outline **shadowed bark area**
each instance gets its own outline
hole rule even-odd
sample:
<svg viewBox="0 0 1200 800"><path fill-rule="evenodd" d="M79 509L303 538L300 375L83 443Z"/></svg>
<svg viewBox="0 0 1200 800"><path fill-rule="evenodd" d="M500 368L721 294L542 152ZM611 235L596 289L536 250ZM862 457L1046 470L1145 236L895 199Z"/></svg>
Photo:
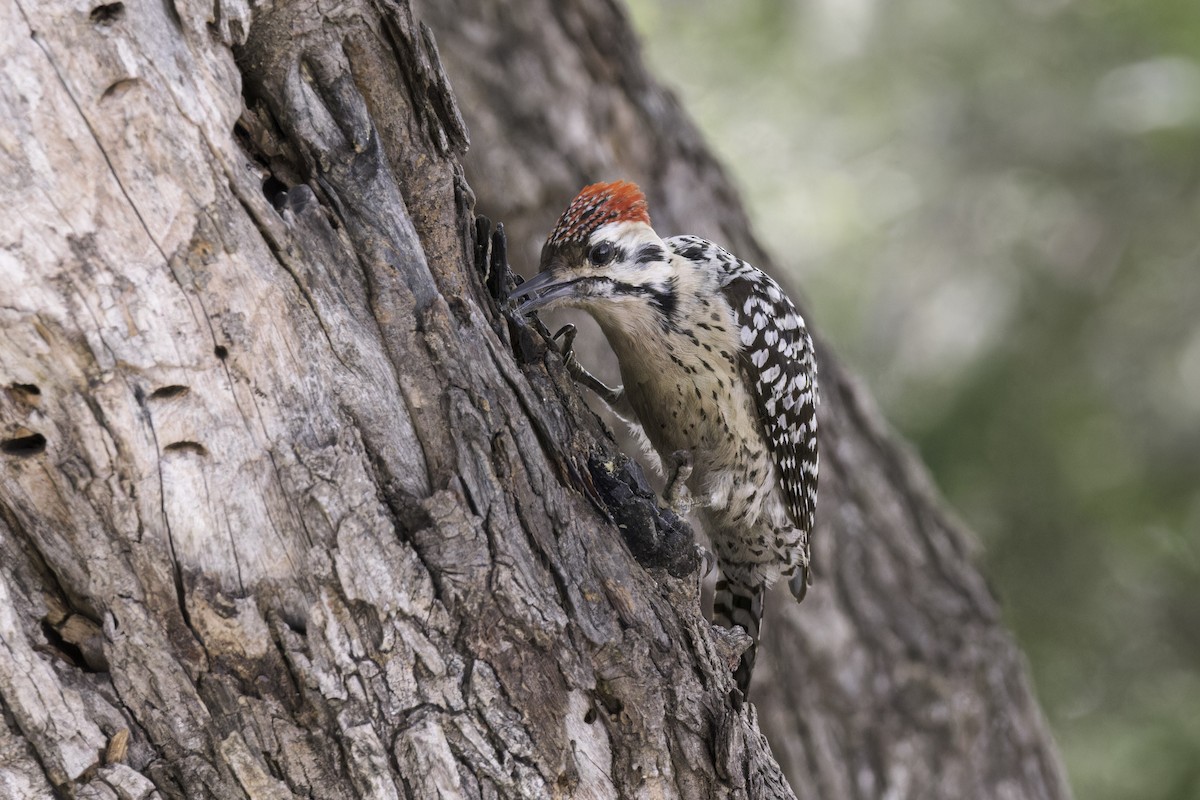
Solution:
<svg viewBox="0 0 1200 800"><path fill-rule="evenodd" d="M474 206L511 225L516 263L581 182L614 170L644 181L667 229L710 234L764 264L728 185L673 102L644 75L623 16L608 3L428 4L421 24L405 1L281 4L0 2L3 133L0 197L13 216L0 241L0 594L0 796L155 797L793 797L759 722L800 796L1066 796L1053 753L992 600L918 467L896 447L870 407L825 357L825 464L816 598L797 610L776 601L754 703L736 711L729 695L741 638L712 629L701 614L688 529L657 509L643 479L578 393L537 330L505 317L492 295L504 280L504 258Z"/></svg>

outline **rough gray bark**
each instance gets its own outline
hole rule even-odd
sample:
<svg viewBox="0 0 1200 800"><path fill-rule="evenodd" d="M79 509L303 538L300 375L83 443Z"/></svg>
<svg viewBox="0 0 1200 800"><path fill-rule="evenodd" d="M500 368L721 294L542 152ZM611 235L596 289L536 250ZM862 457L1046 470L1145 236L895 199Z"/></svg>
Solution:
<svg viewBox="0 0 1200 800"><path fill-rule="evenodd" d="M504 320L476 268L488 245L474 227L474 201L529 242L582 181L618 170L646 184L660 222L720 238L764 264L731 190L675 104L643 74L621 13L605 2L432 5L424 9L450 65L452 92L430 34L402 1L253 5L239 1L94 4L0 0L3 138L0 196L12 217L0 240L0 796L287 797L792 796L758 728L759 712L798 795L829 797L1066 797L1060 770L995 605L922 474L827 355L824 363L826 452L818 549L823 579L801 609L776 602L754 704L735 712L728 696L739 639L711 630L701 614L685 541L655 541L653 504L626 485L630 469L537 334ZM473 141L468 184L460 164L467 146L466 117Z"/></svg>
<svg viewBox="0 0 1200 800"><path fill-rule="evenodd" d="M752 694L764 729L799 798L883 797L1069 797L1064 773L1031 691L1023 660L999 621L998 606L973 561L974 540L953 519L919 463L888 429L871 400L826 348L820 347L822 470L815 548L816 582L803 605L797 606L784 588L770 598ZM509 0L485 5L465 0L423 2L422 12L434 27L475 143L467 156L467 174L484 210L507 222L517 252L529 266L562 205L586 180L631 177L646 189L655 226L662 234L693 233L711 238L779 277L773 261L756 242L735 190L674 98L646 73L635 38L618 3L586 0ZM593 325L577 339L577 349L603 338ZM590 367L612 357L601 347L583 358ZM803 308L819 339L821 310ZM515 99L502 89L519 81L523 89ZM611 363L605 377L618 381Z"/></svg>

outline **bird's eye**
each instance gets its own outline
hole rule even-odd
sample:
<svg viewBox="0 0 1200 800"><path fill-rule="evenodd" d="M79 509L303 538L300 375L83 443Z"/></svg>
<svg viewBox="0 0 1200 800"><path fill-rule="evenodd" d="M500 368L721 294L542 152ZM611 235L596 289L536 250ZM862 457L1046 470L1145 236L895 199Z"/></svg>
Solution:
<svg viewBox="0 0 1200 800"><path fill-rule="evenodd" d="M614 245L610 242L606 241L602 241L593 246L589 252L588 258L591 263L596 266L604 266L611 262L616 252Z"/></svg>

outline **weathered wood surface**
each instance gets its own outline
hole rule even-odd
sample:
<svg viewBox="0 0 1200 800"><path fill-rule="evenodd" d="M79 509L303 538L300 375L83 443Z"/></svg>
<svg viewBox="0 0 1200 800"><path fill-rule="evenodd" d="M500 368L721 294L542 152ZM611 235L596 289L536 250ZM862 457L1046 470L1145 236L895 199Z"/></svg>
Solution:
<svg viewBox="0 0 1200 800"><path fill-rule="evenodd" d="M439 4L421 8L440 44L403 2L109 2L0 0L0 198L11 215L0 236L0 797L197 797L792 796L758 728L759 716L800 797L1062 797L1067 793L1017 655L969 558L968 537L948 522L926 480L829 356L824 360L826 464L818 548L822 579L802 609L776 602L753 705L735 713L728 696L738 639L712 632L699 609L684 542L633 541L658 568L647 570L632 557L610 516L623 515L626 536L646 536L653 507L642 497L613 506L628 468L537 334L504 321L477 271L487 252L474 224L475 204L517 231L515 260L581 181L612 170L643 180L667 229L710 234L764 263L728 185L675 105L642 71L621 13L608 3Z"/></svg>

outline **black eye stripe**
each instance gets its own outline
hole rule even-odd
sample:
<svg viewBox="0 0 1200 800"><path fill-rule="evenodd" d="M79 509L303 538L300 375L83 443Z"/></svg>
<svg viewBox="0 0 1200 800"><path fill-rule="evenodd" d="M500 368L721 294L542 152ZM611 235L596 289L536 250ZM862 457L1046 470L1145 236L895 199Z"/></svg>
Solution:
<svg viewBox="0 0 1200 800"><path fill-rule="evenodd" d="M636 258L637 264L644 265L665 260L665 254L662 248L654 244L650 244L644 246L638 250Z"/></svg>

